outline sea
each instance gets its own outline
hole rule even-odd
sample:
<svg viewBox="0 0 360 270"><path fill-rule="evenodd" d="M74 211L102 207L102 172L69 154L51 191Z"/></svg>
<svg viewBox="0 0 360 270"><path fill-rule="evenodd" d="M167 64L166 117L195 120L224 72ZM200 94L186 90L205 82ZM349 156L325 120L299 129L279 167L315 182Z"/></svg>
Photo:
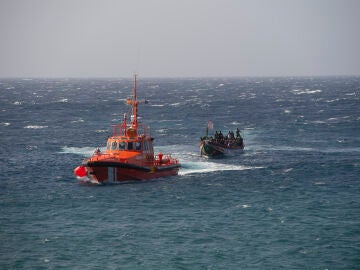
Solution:
<svg viewBox="0 0 360 270"><path fill-rule="evenodd" d="M0 269L323 269L360 269L360 76L298 77L182 78L138 78L137 93L139 99L149 101L139 106L140 121L150 127L156 151L178 158L182 166L177 176L137 182L133 181L115 185L97 185L81 184L72 171L97 148L104 149L108 136L112 135L112 125L118 124L129 109L125 102L132 92L134 81L130 78L49 78L18 78L0 79ZM221 130L224 135L239 128L245 143L245 149L233 151L223 158L213 159L200 156L199 145L200 137L204 136L209 120L214 124L209 135Z"/></svg>

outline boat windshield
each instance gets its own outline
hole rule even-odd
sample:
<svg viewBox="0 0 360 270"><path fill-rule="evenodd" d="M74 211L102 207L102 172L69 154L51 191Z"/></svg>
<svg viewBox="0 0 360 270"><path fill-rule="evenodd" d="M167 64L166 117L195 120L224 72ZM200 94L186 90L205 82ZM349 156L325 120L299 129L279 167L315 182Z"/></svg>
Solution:
<svg viewBox="0 0 360 270"><path fill-rule="evenodd" d="M117 148L117 142L115 141L113 141L111 147L112 150L116 150Z"/></svg>
<svg viewBox="0 0 360 270"><path fill-rule="evenodd" d="M119 144L119 150L125 150L126 145L125 142L121 141Z"/></svg>
<svg viewBox="0 0 360 270"><path fill-rule="evenodd" d="M141 150L141 143L139 142L135 142L135 146L136 150Z"/></svg>
<svg viewBox="0 0 360 270"><path fill-rule="evenodd" d="M133 142L128 142L128 150L133 150Z"/></svg>
<svg viewBox="0 0 360 270"><path fill-rule="evenodd" d="M122 151L125 150L133 150L140 151L142 148L142 143L139 141L127 141L129 142L123 141L112 141L107 143L107 150L118 150Z"/></svg>

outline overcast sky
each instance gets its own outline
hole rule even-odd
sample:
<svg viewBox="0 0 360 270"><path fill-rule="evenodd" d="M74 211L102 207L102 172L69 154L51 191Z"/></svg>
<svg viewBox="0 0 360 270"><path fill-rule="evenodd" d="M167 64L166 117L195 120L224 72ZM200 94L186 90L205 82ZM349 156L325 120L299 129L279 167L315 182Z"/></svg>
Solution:
<svg viewBox="0 0 360 270"><path fill-rule="evenodd" d="M258 76L348 75L360 75L360 1L354 0L144 0L0 0L0 77L130 77L135 70L143 77Z"/></svg>

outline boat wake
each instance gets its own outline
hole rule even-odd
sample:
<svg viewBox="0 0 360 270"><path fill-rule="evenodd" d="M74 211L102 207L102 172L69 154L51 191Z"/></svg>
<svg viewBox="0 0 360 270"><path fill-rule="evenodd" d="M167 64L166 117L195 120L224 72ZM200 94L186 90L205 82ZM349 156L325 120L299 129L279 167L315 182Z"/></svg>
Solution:
<svg viewBox="0 0 360 270"><path fill-rule="evenodd" d="M181 167L179 171L179 175L201 174L222 171L237 171L248 170L261 169L264 167L258 166L251 166L237 165L222 163L217 162L202 158L197 151L198 149L197 147L181 145L171 145L167 146L161 146L157 147L156 152L160 151L164 153L173 153L173 157L180 159ZM91 156L94 151L95 147L68 147L66 146L61 149L60 153L67 154L73 154L80 155L84 157ZM105 151L105 148L101 148L101 151ZM85 182L86 182L86 179L81 179Z"/></svg>
<svg viewBox="0 0 360 270"><path fill-rule="evenodd" d="M207 161L181 161L182 166L179 172L179 175L197 174L202 173L208 173L220 171L236 171L247 170L260 169L264 167L256 167L237 165L232 165L228 164L218 163Z"/></svg>

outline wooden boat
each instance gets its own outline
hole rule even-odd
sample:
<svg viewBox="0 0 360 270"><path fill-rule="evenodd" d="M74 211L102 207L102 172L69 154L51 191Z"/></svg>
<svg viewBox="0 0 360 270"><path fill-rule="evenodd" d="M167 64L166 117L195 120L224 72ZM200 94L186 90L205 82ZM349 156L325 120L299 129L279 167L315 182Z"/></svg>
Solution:
<svg viewBox="0 0 360 270"><path fill-rule="evenodd" d="M226 154L231 149L244 149L244 141L240 134L240 130L238 128L236 131L236 136L235 138L234 133L229 131L229 134L225 137L222 135L221 130L218 134L216 130L214 138L208 136L208 131L214 127L211 121L209 121L206 131L206 136L200 139L200 153L202 156L213 157L220 157Z"/></svg>
<svg viewBox="0 0 360 270"><path fill-rule="evenodd" d="M150 128L147 128L138 121L138 105L143 102L137 100L136 85L136 75L134 75L134 82L133 97L128 99L126 103L131 106L131 115L128 122L128 114L124 114L123 123L113 126L113 136L108 137L105 154L97 149L92 156L84 160L81 165L74 170L75 175L82 181L97 183L114 183L132 180L145 180L168 176L177 175L181 165L177 159L171 157L171 155L163 155L162 153L154 154L153 141L154 140L151 136Z"/></svg>
<svg viewBox="0 0 360 270"><path fill-rule="evenodd" d="M220 157L224 155L225 153L225 148L224 148L216 143L213 139L209 138L202 138L200 144L200 152L202 156L213 157Z"/></svg>

